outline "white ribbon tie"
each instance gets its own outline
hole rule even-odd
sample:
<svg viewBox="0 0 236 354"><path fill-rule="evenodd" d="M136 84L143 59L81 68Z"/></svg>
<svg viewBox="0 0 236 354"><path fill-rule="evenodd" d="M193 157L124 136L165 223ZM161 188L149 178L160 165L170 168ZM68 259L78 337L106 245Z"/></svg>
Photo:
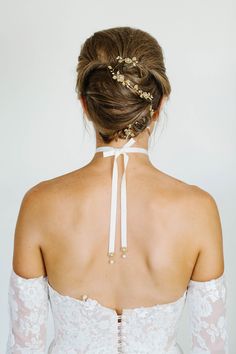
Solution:
<svg viewBox="0 0 236 354"><path fill-rule="evenodd" d="M118 177L117 159L122 153L124 156L124 171L121 180L121 249L123 252L123 259L126 255L125 253L127 249L127 210L126 187L126 168L128 163L129 157L127 152L139 152L148 155L148 150L143 148L135 147L130 147L136 142L132 137L129 141L120 148L109 146L103 146L96 148L96 152L103 151L103 157L108 157L114 155L114 159L112 177L111 207L110 222L109 241L108 256L113 257L115 253L115 243L116 225L117 203ZM109 260L110 263L114 263L114 260Z"/></svg>

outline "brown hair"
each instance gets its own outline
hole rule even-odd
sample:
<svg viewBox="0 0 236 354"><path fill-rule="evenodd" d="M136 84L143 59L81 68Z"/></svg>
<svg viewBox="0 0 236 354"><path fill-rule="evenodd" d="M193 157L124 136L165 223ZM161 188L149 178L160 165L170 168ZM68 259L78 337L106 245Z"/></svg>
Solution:
<svg viewBox="0 0 236 354"><path fill-rule="evenodd" d="M117 56L133 58L131 57L136 57L139 63L134 67L121 63L118 68L121 73L134 84L136 84L144 91L149 92L153 95L152 106L154 111L159 109L160 103L163 96L169 96L171 88L166 72L163 56L162 49L156 39L148 33L139 29L128 27L116 27L95 32L92 36L87 39L82 46L78 59L76 90L79 98L83 98L86 108L87 113L97 129L104 142L108 143L117 138L124 138L124 130L130 123L135 136L144 130L149 124L151 120L150 109L150 102L142 98L112 78L108 65L117 65Z"/></svg>

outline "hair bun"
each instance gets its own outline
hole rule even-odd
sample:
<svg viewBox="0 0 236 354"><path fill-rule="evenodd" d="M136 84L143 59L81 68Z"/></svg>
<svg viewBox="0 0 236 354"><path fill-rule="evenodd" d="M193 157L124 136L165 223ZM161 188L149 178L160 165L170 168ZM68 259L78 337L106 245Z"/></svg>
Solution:
<svg viewBox="0 0 236 354"><path fill-rule="evenodd" d="M118 137L124 139L136 136L143 131L149 124L152 118L152 113L159 108L160 103L163 96L169 96L171 91L171 87L165 71L164 59L162 49L156 39L147 32L135 28L127 27L115 27L96 32L90 37L85 42L82 46L77 67L77 74L76 91L85 98L86 111L96 130L100 135L105 143L109 143Z"/></svg>

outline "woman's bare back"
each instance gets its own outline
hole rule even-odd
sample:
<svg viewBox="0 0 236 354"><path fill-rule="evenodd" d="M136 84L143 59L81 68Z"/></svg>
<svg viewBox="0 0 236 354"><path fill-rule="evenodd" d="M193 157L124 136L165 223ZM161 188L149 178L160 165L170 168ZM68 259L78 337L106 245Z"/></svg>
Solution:
<svg viewBox="0 0 236 354"><path fill-rule="evenodd" d="M112 157L109 162L96 158L85 167L62 176L39 183L28 192L28 198L34 206L30 220L37 219L40 226L40 250L45 274L47 274L49 284L62 295L66 295L79 299L84 293L104 306L115 309L119 314L124 309L173 302L182 296L192 275L200 251L201 238L198 234L201 228L199 222L203 213L205 201L209 198L209 194L196 186L187 184L158 170L143 156L130 157L127 173L127 225L128 251L126 259L120 258L120 200L118 196L115 264L109 264L107 260L110 213L111 183ZM122 156L118 158L119 175L119 183L122 170ZM21 266L15 249L14 268ZM18 225L16 232L21 231Z"/></svg>

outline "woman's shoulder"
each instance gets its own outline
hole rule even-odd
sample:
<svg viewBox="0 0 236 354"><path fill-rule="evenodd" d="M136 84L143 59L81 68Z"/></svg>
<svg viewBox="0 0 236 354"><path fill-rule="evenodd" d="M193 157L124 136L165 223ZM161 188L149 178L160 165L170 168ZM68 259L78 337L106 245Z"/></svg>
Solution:
<svg viewBox="0 0 236 354"><path fill-rule="evenodd" d="M156 169L150 181L151 188L153 192L153 204L160 205L160 199L166 207L176 211L177 214L185 224L189 224L192 230L199 229L208 219L208 222L217 221L218 208L214 197L206 190L198 185L194 185L170 175L162 171ZM69 209L72 199L72 195L76 196L76 200L85 200L81 194L87 192L87 187L92 185L88 181L85 167L59 176L54 177L50 179L41 181L30 188L25 194L23 200L26 205L35 209L36 205L39 210L38 215L48 218L58 214L61 209L64 213L67 205Z"/></svg>
<svg viewBox="0 0 236 354"><path fill-rule="evenodd" d="M186 181L178 179L165 173L158 171L157 184L158 185L156 195L163 194L168 202L168 204L178 220L181 220L182 225L188 229L190 235L193 235L197 238L206 237L207 231L211 227L211 236L213 232L213 228L217 225L219 230L220 218L216 200L212 194L204 188L199 186L199 185L187 183Z"/></svg>
<svg viewBox="0 0 236 354"><path fill-rule="evenodd" d="M201 208L208 207L215 204L215 199L210 192L196 184L191 184L184 180L178 179L177 177L173 176L155 168L156 181L159 188L161 188L163 191L167 191L171 196L175 197L181 201L188 203L194 203L195 207L199 207Z"/></svg>
<svg viewBox="0 0 236 354"><path fill-rule="evenodd" d="M70 190L74 185L77 181L77 184L82 181L81 177L81 173L83 168L77 170L71 171L67 173L53 177L49 179L42 180L37 183L33 185L26 191L24 195L24 199L36 199L42 201L46 198L49 203L51 199L55 201L55 198L60 197L66 192Z"/></svg>
<svg viewBox="0 0 236 354"><path fill-rule="evenodd" d="M152 179L153 191L156 191L155 195L160 195L160 192L173 203L177 203L179 207L185 209L186 211L194 213L195 217L199 212L199 216L208 213L216 212L217 207L216 200L207 190L197 185L188 183L187 181L179 179L158 169L153 169ZM36 199L38 204L42 204L49 207L52 203L54 207L64 199L66 202L67 196L72 192L84 190L89 177L86 171L86 166L62 175L56 176L50 179L40 181L27 190L23 199L28 201L32 200L33 204Z"/></svg>
<svg viewBox="0 0 236 354"><path fill-rule="evenodd" d="M46 216L51 217L53 212L66 202L66 194L68 197L74 178L75 171L69 173L51 178L46 180L42 180L37 183L33 185L24 192L21 203L21 209L26 210L29 214L31 210L34 210L37 216L38 220L43 220Z"/></svg>
<svg viewBox="0 0 236 354"><path fill-rule="evenodd" d="M170 177L173 190L175 190L176 202L175 206L177 206L176 210L176 214L180 216L186 232L185 234L190 243L195 245L201 254L217 254L219 259L222 258L222 238L223 240L221 221L219 209L215 197L207 190L197 185L189 184L180 180ZM212 257L214 260L214 255Z"/></svg>

